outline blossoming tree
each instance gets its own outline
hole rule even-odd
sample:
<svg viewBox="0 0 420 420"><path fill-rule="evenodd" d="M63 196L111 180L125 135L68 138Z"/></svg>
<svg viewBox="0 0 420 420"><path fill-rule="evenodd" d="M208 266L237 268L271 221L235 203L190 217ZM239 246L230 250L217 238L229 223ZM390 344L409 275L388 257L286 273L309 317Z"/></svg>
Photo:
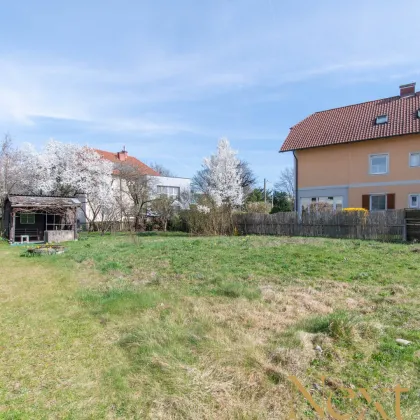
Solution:
<svg viewBox="0 0 420 420"><path fill-rule="evenodd" d="M103 159L93 148L69 143L63 143L51 139L40 153L30 144L25 145L21 152L23 163L31 177L26 186L26 190L19 193L26 193L59 196L74 196L81 193L85 195L86 208L82 207L88 222L92 223L99 220L108 219L110 214L114 213L117 206L112 187L112 181L113 163Z"/></svg>
<svg viewBox="0 0 420 420"><path fill-rule="evenodd" d="M230 207L238 207L243 204L244 198L243 188L241 184L241 170L237 156L237 152L232 149L227 139L223 138L219 141L216 154L204 160L204 167L208 170L209 178L209 188L208 193L217 206L226 205Z"/></svg>

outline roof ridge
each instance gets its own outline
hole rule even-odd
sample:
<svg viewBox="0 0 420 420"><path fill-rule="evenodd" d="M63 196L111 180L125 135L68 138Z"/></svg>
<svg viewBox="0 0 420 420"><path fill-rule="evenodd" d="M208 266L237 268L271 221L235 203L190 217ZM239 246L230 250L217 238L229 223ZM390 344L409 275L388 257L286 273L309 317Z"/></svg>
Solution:
<svg viewBox="0 0 420 420"><path fill-rule="evenodd" d="M94 148L92 148L93 150L103 152L115 154L117 153L107 151L102 149Z"/></svg>
<svg viewBox="0 0 420 420"><path fill-rule="evenodd" d="M406 97L402 97L399 95L392 96L390 97L382 98L374 100L365 101L348 105L341 106L319 111L313 112L315 113L310 114L310 116L313 115L338 109L348 108L350 107L357 106L370 103L378 102L386 100L394 99L398 98L399 99L407 99L411 97L418 96L419 96L420 92L419 90L419 92L415 92L415 94L411 96Z"/></svg>

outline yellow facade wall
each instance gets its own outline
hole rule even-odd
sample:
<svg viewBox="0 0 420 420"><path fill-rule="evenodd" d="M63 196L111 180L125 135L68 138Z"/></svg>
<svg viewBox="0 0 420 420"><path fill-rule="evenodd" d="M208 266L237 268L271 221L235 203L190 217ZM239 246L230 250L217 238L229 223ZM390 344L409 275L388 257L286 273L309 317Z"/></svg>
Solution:
<svg viewBox="0 0 420 420"><path fill-rule="evenodd" d="M396 193L396 208L403 208L408 207L408 194L420 194L420 167L410 167L409 160L410 153L420 152L420 135L403 136L371 140L295 151L298 161L298 189L306 189L326 187L348 187L348 207L361 207L362 194ZM389 170L387 174L381 175L369 175L370 154L389 154ZM370 184L368 185L355 185L353 184Z"/></svg>
<svg viewBox="0 0 420 420"><path fill-rule="evenodd" d="M325 185L346 185L356 183L387 182L420 179L420 167L413 168L409 166L409 152L420 152L420 135L411 135L383 139L379 139L301 150L296 151L299 168L298 184L299 188L315 187ZM385 175L369 175L369 155L374 154L382 154L389 153L389 173Z"/></svg>
<svg viewBox="0 0 420 420"><path fill-rule="evenodd" d="M381 194L381 193L388 194L395 193L395 208L397 209L408 208L409 206L408 199L410 194L420 194L420 183L416 185L384 186L368 187L354 188L350 188L348 192L348 207L358 208L362 207L362 195Z"/></svg>

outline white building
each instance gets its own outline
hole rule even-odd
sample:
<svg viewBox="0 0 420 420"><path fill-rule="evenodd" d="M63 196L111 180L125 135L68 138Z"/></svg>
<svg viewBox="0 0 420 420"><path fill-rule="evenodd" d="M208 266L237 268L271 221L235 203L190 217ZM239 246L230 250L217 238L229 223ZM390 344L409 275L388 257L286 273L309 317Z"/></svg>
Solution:
<svg viewBox="0 0 420 420"><path fill-rule="evenodd" d="M160 176L160 174L136 158L129 155L125 148L122 151L115 153L96 149L96 152L106 159L118 166L119 164L126 163L131 167L139 170L139 174L150 177L150 187L152 190L152 196L156 197L164 195L174 199L173 205L178 208L183 209L188 207L189 201L184 198L189 197L191 190L191 181L189 178ZM115 193L122 197L124 195L124 200L129 200L128 194L123 194L125 189L124 182L118 175L118 170L114 170L113 189ZM83 224L87 222L86 214L90 214L90 210L86 203L86 199L83 199L83 194L78 197L81 199L83 210L79 211L78 218L79 222ZM122 214L119 218L122 220Z"/></svg>

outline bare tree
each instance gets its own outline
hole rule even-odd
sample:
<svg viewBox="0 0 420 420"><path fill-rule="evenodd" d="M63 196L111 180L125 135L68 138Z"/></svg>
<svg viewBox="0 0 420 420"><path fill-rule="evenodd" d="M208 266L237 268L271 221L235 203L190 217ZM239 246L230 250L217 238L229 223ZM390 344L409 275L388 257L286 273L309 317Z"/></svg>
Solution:
<svg viewBox="0 0 420 420"><path fill-rule="evenodd" d="M252 191L255 186L257 180L254 173L251 168L249 163L246 161L241 161L239 162L239 166L241 173L241 183L242 187L244 190L244 195L246 196L252 192Z"/></svg>
<svg viewBox="0 0 420 420"><path fill-rule="evenodd" d="M154 179L148 175L141 173L139 167L126 162L121 162L116 167L116 172L120 180L120 184L121 194L119 199L121 208L121 210L128 219L134 219L134 228L137 230L146 216L147 210L147 205L151 203L153 199Z"/></svg>
<svg viewBox="0 0 420 420"><path fill-rule="evenodd" d="M109 205L107 206L102 208L98 216L99 216L99 231L100 229L102 235L111 230L115 227L115 223L118 219L119 210L117 206L115 205Z"/></svg>
<svg viewBox="0 0 420 420"><path fill-rule="evenodd" d="M168 222L171 218L175 212L175 205L176 199L171 197L167 197L166 195L162 195L155 199L152 204L152 209L156 214L162 224L163 230L166 231Z"/></svg>
<svg viewBox="0 0 420 420"><path fill-rule="evenodd" d="M287 194L290 200L294 201L295 197L295 172L293 168L287 167L281 171L278 182L274 185L277 190L283 191Z"/></svg>
<svg viewBox="0 0 420 420"><path fill-rule="evenodd" d="M156 162L152 162L149 166L154 170L160 174L160 176L167 177L176 177L176 176L172 171L160 164Z"/></svg>

